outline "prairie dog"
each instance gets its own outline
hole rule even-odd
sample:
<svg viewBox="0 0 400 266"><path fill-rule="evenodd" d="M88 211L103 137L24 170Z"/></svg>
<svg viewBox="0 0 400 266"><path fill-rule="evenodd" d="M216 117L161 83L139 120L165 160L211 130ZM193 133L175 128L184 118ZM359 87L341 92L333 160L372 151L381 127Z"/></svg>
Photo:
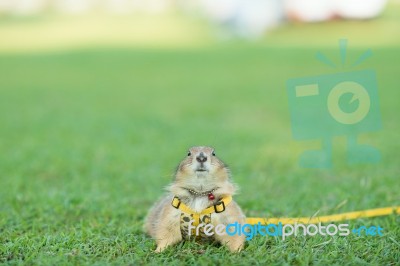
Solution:
<svg viewBox="0 0 400 266"><path fill-rule="evenodd" d="M188 238L188 232L183 221L188 221L188 217L201 222L206 221L215 227L219 224L226 225L237 222L240 224L245 224L245 217L240 208L231 198L234 194L236 190L235 185L231 182L229 169L221 160L216 157L214 149L210 147L199 146L190 148L186 157L181 162L177 168L174 181L165 189L168 191L150 210L146 219L144 227L145 231L155 240L157 245L156 252L161 252L167 247ZM244 246L245 236L236 234L231 236L224 232L222 235L214 233L213 239L228 247L231 252L239 252ZM203 213L210 210L212 213L203 216L189 215L184 210L182 206L188 207L194 213Z"/></svg>

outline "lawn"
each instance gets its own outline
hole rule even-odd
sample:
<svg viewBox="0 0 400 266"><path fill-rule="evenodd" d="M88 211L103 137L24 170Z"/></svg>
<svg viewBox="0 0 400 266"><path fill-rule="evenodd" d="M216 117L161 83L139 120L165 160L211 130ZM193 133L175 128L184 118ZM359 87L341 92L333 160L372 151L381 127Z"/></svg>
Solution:
<svg viewBox="0 0 400 266"><path fill-rule="evenodd" d="M371 41L374 56L359 66L346 70L374 69L377 73L383 129L377 132L363 134L360 139L379 148L383 158L378 164L350 166L344 162L345 137L334 138L334 166L330 169L306 169L298 167L298 157L303 150L318 145L318 141L298 142L292 139L285 83L290 78L338 72L313 59L318 50L339 61L337 38L329 36L333 45L318 44L281 47L278 41L294 37L283 28L271 35L272 43L227 43L185 48L99 47L9 53L9 46L0 56L0 262L10 264L46 265L159 264L306 264L375 264L398 265L400 261L400 217L395 215L379 218L349 221L350 227L378 225L384 228L384 236L308 237L299 236L286 239L259 236L248 242L246 248L240 254L232 254L224 247L187 242L168 249L161 254L154 254L155 242L142 232L143 220L149 208L172 179L175 167L186 154L188 147L196 145L213 145L218 155L229 165L240 192L235 198L248 217L289 217L322 215L380 207L400 205L399 102L400 42L391 40L387 44ZM368 48L368 43L351 48L351 34L348 55L352 61ZM325 25L295 26L311 34ZM341 33L340 27L347 28L348 24L340 24L335 32ZM369 24L378 25L382 21L378 20Z"/></svg>

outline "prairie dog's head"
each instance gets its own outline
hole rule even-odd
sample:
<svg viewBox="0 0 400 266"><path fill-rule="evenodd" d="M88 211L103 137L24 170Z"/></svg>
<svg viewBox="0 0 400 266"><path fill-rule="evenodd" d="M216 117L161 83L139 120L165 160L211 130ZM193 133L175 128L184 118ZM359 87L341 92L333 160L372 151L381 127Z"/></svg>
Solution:
<svg viewBox="0 0 400 266"><path fill-rule="evenodd" d="M223 181L229 178L229 174L228 169L222 161L218 159L213 148L210 147L200 146L190 148L185 159L179 164L176 175L176 180L181 180L187 178L191 178L195 177L200 178L214 178L218 181Z"/></svg>
<svg viewBox="0 0 400 266"><path fill-rule="evenodd" d="M231 182L229 168L219 159L218 159L213 148L203 146L191 147L185 157L178 166L174 182L166 189L182 199L201 197L206 197L205 193L213 193L216 198L226 195L233 195L237 189L236 185Z"/></svg>

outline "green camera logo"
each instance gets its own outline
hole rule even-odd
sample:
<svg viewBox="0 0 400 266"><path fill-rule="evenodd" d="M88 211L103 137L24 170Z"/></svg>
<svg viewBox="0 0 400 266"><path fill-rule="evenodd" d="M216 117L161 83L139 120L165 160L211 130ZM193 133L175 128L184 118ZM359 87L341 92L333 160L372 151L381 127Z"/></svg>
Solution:
<svg viewBox="0 0 400 266"><path fill-rule="evenodd" d="M290 79L287 83L287 88L292 129L293 137L297 140L308 140L321 139L322 144L321 149L305 151L300 158L300 166L308 168L326 168L332 166L332 137L337 136L347 136L347 163L370 163L379 161L381 155L377 149L369 145L357 143L358 134L379 130L381 125L376 77L374 70L361 70L318 76ZM342 63L345 63L346 40L340 40ZM333 66L332 62L321 54L316 57L326 64ZM355 64L358 64L371 54L368 50Z"/></svg>

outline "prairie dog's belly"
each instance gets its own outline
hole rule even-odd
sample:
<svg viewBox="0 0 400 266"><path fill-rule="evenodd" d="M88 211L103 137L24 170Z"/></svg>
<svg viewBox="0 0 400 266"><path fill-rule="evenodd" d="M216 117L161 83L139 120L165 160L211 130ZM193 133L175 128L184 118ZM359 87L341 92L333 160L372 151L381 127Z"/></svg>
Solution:
<svg viewBox="0 0 400 266"><path fill-rule="evenodd" d="M209 205L209 201L208 197L195 197L190 204L189 208L190 207L193 210L197 212L200 212L207 208Z"/></svg>

